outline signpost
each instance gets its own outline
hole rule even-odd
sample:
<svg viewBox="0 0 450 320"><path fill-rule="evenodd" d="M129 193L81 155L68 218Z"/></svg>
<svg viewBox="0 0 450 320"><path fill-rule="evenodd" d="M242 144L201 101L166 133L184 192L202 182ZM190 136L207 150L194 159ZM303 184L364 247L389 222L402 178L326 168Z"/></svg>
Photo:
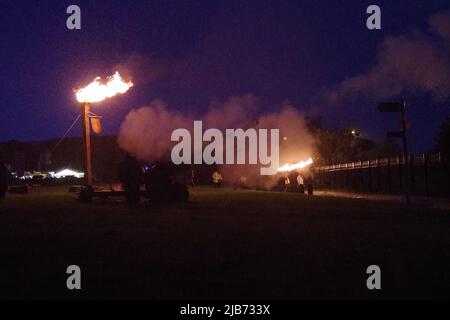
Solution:
<svg viewBox="0 0 450 320"><path fill-rule="evenodd" d="M387 136L391 138L402 138L403 146L403 153L405 173L405 194L406 206L409 211L410 205L410 193L409 172L408 168L409 168L407 141L406 130L406 125L405 112L406 104L405 100L402 100L398 103L383 103L379 104L378 108L380 112L399 112L401 115L402 127L402 131L391 131L387 133Z"/></svg>

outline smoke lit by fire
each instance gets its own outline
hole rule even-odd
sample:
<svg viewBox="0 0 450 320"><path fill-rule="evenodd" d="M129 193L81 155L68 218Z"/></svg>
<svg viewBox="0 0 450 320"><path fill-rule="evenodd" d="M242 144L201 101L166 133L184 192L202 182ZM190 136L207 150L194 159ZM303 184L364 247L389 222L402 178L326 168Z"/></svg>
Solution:
<svg viewBox="0 0 450 320"><path fill-rule="evenodd" d="M76 97L79 102L87 102L92 103L101 101L107 98L115 96L117 94L122 94L126 92L133 84L131 81L125 82L117 71L113 76L109 77L107 82L105 84L100 82L100 77L97 77L95 80L85 87L76 91Z"/></svg>
<svg viewBox="0 0 450 320"><path fill-rule="evenodd" d="M224 102L211 105L207 114L195 116L171 110L161 101L154 101L151 105L130 111L121 126L118 143L121 148L142 160L150 161L170 159L170 151L174 144L170 139L171 134L175 128L191 128L194 120L202 120L207 128L217 128L223 131L228 128L280 129L280 137L287 137L280 139L280 164L294 164L300 159L309 159L314 149L315 140L309 130L304 117L298 109L286 103L279 106L273 112L265 112L259 108L258 101L252 94L238 97L231 97ZM271 176L260 176L260 165L239 165L219 165L219 169L224 178L224 181L233 182L245 177L247 185L254 187L269 188L276 183L277 175Z"/></svg>

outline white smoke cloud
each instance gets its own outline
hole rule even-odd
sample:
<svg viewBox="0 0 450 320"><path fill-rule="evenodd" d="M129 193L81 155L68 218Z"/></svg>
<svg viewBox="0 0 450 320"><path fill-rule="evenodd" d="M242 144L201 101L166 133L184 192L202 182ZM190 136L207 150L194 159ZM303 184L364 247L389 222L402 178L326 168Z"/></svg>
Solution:
<svg viewBox="0 0 450 320"><path fill-rule="evenodd" d="M344 81L335 88L330 95L330 103L338 103L347 98L356 94L370 95L377 98L389 98L408 92L419 94L430 93L437 101L446 101L450 96L450 12L434 14L429 20L431 34L417 33L417 32L401 36L391 36L386 38L379 48L376 63L367 73L355 76Z"/></svg>
<svg viewBox="0 0 450 320"><path fill-rule="evenodd" d="M194 119L177 112L168 110L164 102L157 100L149 106L130 111L121 125L118 141L119 146L126 151L142 160L166 160L170 156L169 151L172 147L173 143L169 140L173 130L186 127L187 125L191 126Z"/></svg>

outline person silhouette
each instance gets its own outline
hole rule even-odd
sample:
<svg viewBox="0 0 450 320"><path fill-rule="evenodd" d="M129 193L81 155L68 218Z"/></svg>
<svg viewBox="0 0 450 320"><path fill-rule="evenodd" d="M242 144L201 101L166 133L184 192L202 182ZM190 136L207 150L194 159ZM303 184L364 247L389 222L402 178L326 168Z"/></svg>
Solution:
<svg viewBox="0 0 450 320"><path fill-rule="evenodd" d="M143 170L136 158L128 153L126 153L123 161L119 165L119 177L123 185L127 202L131 207L135 207L139 205L140 199L140 186L143 181Z"/></svg>

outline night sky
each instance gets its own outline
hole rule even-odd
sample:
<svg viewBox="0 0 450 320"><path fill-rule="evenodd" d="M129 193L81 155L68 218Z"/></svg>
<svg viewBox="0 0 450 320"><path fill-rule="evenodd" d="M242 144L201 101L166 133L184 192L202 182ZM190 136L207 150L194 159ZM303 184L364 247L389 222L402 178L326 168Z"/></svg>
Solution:
<svg viewBox="0 0 450 320"><path fill-rule="evenodd" d="M3 44L0 53L0 103L2 110L0 121L0 141L13 139L29 141L61 137L78 114L79 108L71 90L77 86L84 86L98 76L104 77L119 69L133 78L135 85L127 94L107 100L94 106L93 111L104 116L105 134L116 134L122 120L131 109L150 104L155 99L165 100L170 109L201 115L213 101L225 101L228 97L251 94L258 98L264 110L274 110L287 100L310 116L321 116L326 127L349 126L357 128L366 137L381 140L387 130L397 129L398 119L393 114L380 114L376 108L379 98L370 94L333 104L327 99L328 94L344 80L367 72L376 61L379 46L386 37L418 32L428 33L428 18L433 14L450 10L450 0L412 1L319 1L315 0L275 1L166 1L1 1L0 6L1 40ZM429 92L414 92L410 90L401 94L409 103L408 113L412 152L421 152L431 148L439 125L449 114L449 98L434 100ZM380 5L382 12L382 30L372 32L366 28L366 7L371 4ZM80 5L82 30L69 31L66 27L66 7L71 4ZM70 135L79 135L78 126Z"/></svg>

